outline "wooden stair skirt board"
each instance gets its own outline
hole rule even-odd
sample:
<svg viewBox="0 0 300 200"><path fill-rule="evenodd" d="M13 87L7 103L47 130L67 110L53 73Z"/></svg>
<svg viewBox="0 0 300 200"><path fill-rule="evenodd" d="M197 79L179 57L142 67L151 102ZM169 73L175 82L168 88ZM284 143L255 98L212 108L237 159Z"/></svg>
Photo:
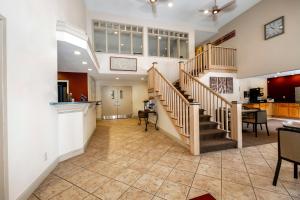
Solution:
<svg viewBox="0 0 300 200"><path fill-rule="evenodd" d="M212 195L208 193L209 194L202 195L198 197L191 199L189 200L216 200Z"/></svg>
<svg viewBox="0 0 300 200"><path fill-rule="evenodd" d="M238 147L237 146L237 142L226 137L227 134L225 130L218 129L218 123L211 121L211 116L206 114L204 109L200 109L199 111L199 115L200 137L200 152L202 153L216 151L224 150L234 148ZM185 94L185 92L180 88L179 83L180 82L175 82L174 85L178 91L184 95L186 99L187 99L191 102L195 101L194 100L189 98L190 96Z"/></svg>

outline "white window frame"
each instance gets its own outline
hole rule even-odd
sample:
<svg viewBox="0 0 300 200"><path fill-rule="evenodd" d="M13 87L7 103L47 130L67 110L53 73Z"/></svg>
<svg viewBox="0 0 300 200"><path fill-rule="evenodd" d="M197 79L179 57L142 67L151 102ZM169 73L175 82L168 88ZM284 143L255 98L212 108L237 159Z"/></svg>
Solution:
<svg viewBox="0 0 300 200"><path fill-rule="evenodd" d="M155 57L169 58L180 59L188 59L189 57L189 34L184 32L180 32L167 30L157 28L153 28L149 27L148 29L147 27L148 45L148 56ZM150 34L152 36L163 37L167 37L168 39L168 51L168 55L166 56L161 56L160 53L160 39L158 39L157 52L157 56L154 56L150 55L149 50L149 38ZM185 58L180 58L180 39L184 39L187 40L187 57ZM171 57L170 40L172 38L178 39L177 40L177 53L178 57ZM161 34L164 33L166 34Z"/></svg>
<svg viewBox="0 0 300 200"><path fill-rule="evenodd" d="M95 29L98 29L105 30L106 38L106 48L105 52L98 52L96 51L96 53L102 53L115 54L126 55L143 56L144 54L144 42L143 37L144 33L144 29L142 26L125 24L114 22L107 21L103 20L92 20L93 39L94 49L96 50L95 41ZM109 28L108 28L107 24L112 24L112 27L116 27L116 29L114 29L118 32L119 42L118 47L118 51L119 52L115 53L108 52L108 41L107 32ZM131 52L129 54L127 53L122 53L121 50L121 32L125 32L130 33L131 40L130 49ZM142 45L141 54L135 54L133 51L133 35L134 33L141 34ZM105 23L105 27L101 27L101 23ZM121 26L125 26L125 30L121 30ZM135 28L136 28L136 30L132 30Z"/></svg>

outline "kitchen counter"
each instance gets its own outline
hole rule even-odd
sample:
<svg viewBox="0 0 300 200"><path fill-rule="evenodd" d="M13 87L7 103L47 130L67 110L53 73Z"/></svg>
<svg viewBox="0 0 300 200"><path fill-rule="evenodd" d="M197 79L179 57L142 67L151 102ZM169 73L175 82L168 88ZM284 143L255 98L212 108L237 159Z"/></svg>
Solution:
<svg viewBox="0 0 300 200"><path fill-rule="evenodd" d="M249 108L258 108L262 110L266 110L269 117L292 118L290 119L300 119L300 103L285 103L273 102L270 102L266 103L247 103L242 105L245 106Z"/></svg>

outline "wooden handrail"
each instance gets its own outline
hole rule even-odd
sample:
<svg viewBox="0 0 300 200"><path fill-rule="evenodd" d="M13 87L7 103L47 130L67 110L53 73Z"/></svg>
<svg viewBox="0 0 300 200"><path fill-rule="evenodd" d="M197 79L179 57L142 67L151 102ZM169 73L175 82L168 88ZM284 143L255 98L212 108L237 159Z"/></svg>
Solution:
<svg viewBox="0 0 300 200"><path fill-rule="evenodd" d="M183 101L187 104L191 103L178 91L172 83L168 80L155 68L153 69L160 75L162 79L166 81L166 83L176 92L174 93L178 93L176 94L181 97Z"/></svg>
<svg viewBox="0 0 300 200"><path fill-rule="evenodd" d="M217 93L213 90L201 82L196 78L190 74L184 71L181 72L185 74L195 81L202 85L202 87L206 88L208 90L216 96L218 96L223 101L231 106L232 104L227 100L219 94Z"/></svg>

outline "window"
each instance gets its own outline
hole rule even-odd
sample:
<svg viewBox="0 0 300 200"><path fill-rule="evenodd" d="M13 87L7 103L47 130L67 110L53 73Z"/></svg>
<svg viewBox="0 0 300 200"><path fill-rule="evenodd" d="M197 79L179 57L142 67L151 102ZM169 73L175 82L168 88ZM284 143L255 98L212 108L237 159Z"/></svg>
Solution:
<svg viewBox="0 0 300 200"><path fill-rule="evenodd" d="M183 58L187 59L189 56L188 51L189 53L189 47L188 42L189 40L188 33L184 33L159 29L149 28L148 31L148 44L149 56L169 57L174 58Z"/></svg>
<svg viewBox="0 0 300 200"><path fill-rule="evenodd" d="M94 46L96 52L115 53L122 54L132 54L136 55L138 54L143 55L143 28L139 26L129 25L116 23L112 22L102 21L94 21L93 25L94 27Z"/></svg>

